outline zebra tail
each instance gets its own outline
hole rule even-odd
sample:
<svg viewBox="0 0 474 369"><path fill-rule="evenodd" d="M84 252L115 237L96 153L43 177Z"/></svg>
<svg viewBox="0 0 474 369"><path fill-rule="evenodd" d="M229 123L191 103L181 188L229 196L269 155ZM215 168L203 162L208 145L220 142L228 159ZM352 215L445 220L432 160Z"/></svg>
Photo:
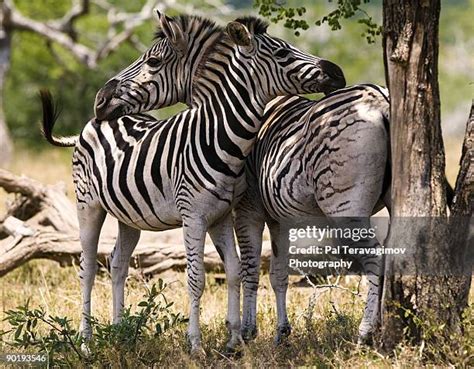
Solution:
<svg viewBox="0 0 474 369"><path fill-rule="evenodd" d="M43 112L42 127L41 131L43 136L50 144L61 147L70 147L75 146L79 136L78 135L70 136L54 136L52 132L55 123L58 117L60 112L57 105L54 100L49 90L45 89L40 91L40 96L42 104Z"/></svg>

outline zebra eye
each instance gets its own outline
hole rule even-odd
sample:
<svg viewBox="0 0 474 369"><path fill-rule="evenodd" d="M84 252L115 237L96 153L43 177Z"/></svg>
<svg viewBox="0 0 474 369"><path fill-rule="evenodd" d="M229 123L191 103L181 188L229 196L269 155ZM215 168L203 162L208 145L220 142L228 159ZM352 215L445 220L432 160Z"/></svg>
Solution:
<svg viewBox="0 0 474 369"><path fill-rule="evenodd" d="M278 58L284 58L288 56L291 52L290 50L284 48L280 48L282 49L279 49L274 52L274 56Z"/></svg>
<svg viewBox="0 0 474 369"><path fill-rule="evenodd" d="M154 57L150 57L146 62L147 65L151 67L158 67L160 64L161 60L158 58Z"/></svg>

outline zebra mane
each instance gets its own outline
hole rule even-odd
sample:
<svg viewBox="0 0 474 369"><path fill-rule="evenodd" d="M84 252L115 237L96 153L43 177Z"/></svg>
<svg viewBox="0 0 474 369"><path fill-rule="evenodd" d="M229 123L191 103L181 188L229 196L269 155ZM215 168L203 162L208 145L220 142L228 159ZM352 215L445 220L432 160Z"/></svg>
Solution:
<svg viewBox="0 0 474 369"><path fill-rule="evenodd" d="M207 32L210 34L217 32L222 32L223 28L215 24L215 22L209 19L194 15L178 15L178 16L169 17L181 26L181 28L185 34L200 34L203 32ZM154 40L159 40L166 37L163 31L159 27L155 33Z"/></svg>
<svg viewBox="0 0 474 369"><path fill-rule="evenodd" d="M206 73L207 67L213 63L214 57L222 53L228 53L229 47L233 47L234 45L227 33L223 28L219 28L221 34L211 46L207 50L204 56L202 57L201 62L196 71L193 78L193 88L195 87L195 83ZM268 23L261 19L253 16L246 16L235 19L235 22L245 25L251 34L264 34L268 28Z"/></svg>
<svg viewBox="0 0 474 369"><path fill-rule="evenodd" d="M269 25L268 22L267 22L260 18L253 16L244 16L246 17L241 17L236 19L235 21L242 24L246 26L250 33L257 34L261 34L266 33L267 29Z"/></svg>

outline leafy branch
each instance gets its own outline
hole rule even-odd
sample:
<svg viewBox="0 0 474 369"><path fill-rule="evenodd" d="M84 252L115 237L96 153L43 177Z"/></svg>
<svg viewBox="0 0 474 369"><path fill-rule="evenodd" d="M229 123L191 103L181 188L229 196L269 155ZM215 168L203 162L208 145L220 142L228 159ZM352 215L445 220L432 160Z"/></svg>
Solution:
<svg viewBox="0 0 474 369"><path fill-rule="evenodd" d="M363 17L356 21L366 27L361 36L366 38L368 43L374 43L377 36L381 34L382 27L376 23L373 19L360 5L370 2L370 0L338 0L336 9L332 10L331 12L315 22L318 27L326 22L332 31L342 29L341 20L351 18L358 15ZM287 7L284 0L255 0L255 7L259 7L259 14L270 19L274 24L284 20L284 27L294 30L296 36L300 36L300 30L306 30L310 27L308 23L305 19L296 19L297 15L300 18L306 13L306 7ZM328 0L331 4L334 0Z"/></svg>

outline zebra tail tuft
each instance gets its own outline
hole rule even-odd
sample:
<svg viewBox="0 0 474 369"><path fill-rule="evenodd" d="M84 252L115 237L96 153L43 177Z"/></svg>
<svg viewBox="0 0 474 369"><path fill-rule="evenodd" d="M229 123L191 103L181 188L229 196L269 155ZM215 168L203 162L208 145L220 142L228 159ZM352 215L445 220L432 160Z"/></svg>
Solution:
<svg viewBox="0 0 474 369"><path fill-rule="evenodd" d="M43 136L50 144L61 147L70 147L75 146L79 136L78 135L61 137L62 136L54 136L52 132L55 123L60 113L60 109L58 107L55 103L50 91L46 89L42 89L39 93L42 104L43 111L43 115L41 131Z"/></svg>

